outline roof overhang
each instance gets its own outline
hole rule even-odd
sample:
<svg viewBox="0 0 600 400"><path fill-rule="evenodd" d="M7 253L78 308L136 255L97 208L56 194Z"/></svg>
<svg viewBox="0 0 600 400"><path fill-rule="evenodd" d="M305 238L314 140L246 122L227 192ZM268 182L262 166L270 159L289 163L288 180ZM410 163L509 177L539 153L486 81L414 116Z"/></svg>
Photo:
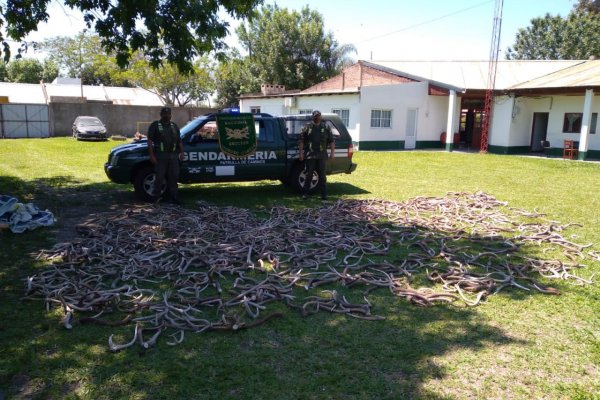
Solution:
<svg viewBox="0 0 600 400"><path fill-rule="evenodd" d="M545 95L560 95L581 96L585 95L586 90L590 89L594 90L596 95L600 95L600 86L594 86L590 87L561 87L533 88L527 88L511 89L507 92L522 96Z"/></svg>
<svg viewBox="0 0 600 400"><path fill-rule="evenodd" d="M248 99L258 99L275 98L298 97L306 97L322 95L341 95L356 94L360 93L359 88L354 88L350 89L338 90L334 90L319 92L312 92L306 93L298 91L287 93L270 95L256 94L242 95L237 98L243 100Z"/></svg>

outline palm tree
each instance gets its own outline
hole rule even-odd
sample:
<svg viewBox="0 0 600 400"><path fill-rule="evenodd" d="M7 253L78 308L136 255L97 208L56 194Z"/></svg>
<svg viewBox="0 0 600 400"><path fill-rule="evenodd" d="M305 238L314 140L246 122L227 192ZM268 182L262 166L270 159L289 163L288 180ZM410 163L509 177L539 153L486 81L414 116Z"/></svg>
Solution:
<svg viewBox="0 0 600 400"><path fill-rule="evenodd" d="M345 68L351 65L356 61L350 56L357 53L356 47L352 44L339 44L330 34L326 42L326 46L328 45L329 58L323 60L324 66L324 71L326 75L325 79L329 78L338 74Z"/></svg>

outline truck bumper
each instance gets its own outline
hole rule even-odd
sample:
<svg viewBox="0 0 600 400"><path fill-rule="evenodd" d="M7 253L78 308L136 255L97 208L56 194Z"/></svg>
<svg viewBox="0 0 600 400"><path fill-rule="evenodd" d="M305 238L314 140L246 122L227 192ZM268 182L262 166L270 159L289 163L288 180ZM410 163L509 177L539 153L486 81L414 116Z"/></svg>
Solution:
<svg viewBox="0 0 600 400"><path fill-rule="evenodd" d="M350 168L346 171L345 172L346 174L350 174L356 170L357 166L357 164L355 163L351 163Z"/></svg>
<svg viewBox="0 0 600 400"><path fill-rule="evenodd" d="M127 171L117 166L112 166L108 163L104 163L104 169L105 173L109 179L113 182L121 184L125 184L130 183L130 178Z"/></svg>

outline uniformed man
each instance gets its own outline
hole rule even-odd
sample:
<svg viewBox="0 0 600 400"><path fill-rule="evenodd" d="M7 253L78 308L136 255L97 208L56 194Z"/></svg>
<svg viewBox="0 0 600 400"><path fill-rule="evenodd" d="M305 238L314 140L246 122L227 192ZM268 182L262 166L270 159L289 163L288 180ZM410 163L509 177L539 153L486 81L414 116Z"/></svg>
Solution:
<svg viewBox="0 0 600 400"><path fill-rule="evenodd" d="M331 129L322 120L320 111L316 110L312 112L312 120L302 129L299 142L299 161L305 161L306 169L306 177L302 192L302 198L307 199L310 188L310 185L314 170L318 173L321 196L323 200L327 200L326 171L327 149L329 146L330 152L329 159L334 159L335 145Z"/></svg>
<svg viewBox="0 0 600 400"><path fill-rule="evenodd" d="M178 126L173 122L171 122L171 109L167 107L162 107L160 114L160 120L152 123L148 129L148 148L151 162L155 167L154 195L158 201L161 196L161 190L166 178L167 187L164 197L169 201L175 204L181 204L178 196L177 183L179 175L179 160L183 161L184 157L183 144L180 137L180 132Z"/></svg>

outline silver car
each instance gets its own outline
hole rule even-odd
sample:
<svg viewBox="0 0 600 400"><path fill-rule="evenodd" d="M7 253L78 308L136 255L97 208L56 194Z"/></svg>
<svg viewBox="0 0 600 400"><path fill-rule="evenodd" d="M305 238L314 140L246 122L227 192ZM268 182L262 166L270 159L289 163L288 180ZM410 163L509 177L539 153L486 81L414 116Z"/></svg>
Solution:
<svg viewBox="0 0 600 400"><path fill-rule="evenodd" d="M78 139L91 139L104 140L108 139L107 130L105 126L100 119L94 116L78 116L75 120L73 124L72 130L73 138Z"/></svg>

